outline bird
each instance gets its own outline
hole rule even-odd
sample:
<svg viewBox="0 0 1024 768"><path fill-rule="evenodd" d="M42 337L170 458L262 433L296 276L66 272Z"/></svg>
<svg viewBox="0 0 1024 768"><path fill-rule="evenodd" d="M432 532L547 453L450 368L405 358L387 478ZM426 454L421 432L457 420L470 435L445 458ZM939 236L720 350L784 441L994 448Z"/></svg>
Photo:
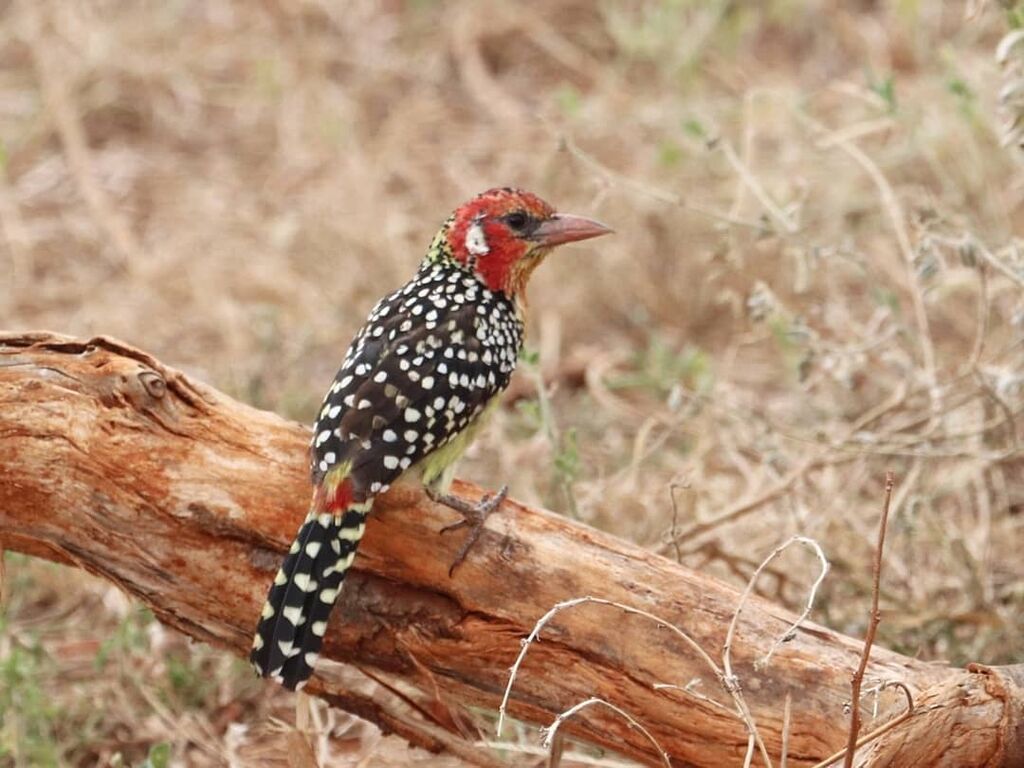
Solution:
<svg viewBox="0 0 1024 768"><path fill-rule="evenodd" d="M315 420L310 448L310 472L313 491L309 510L272 584L256 629L249 660L259 676L271 678L290 690L301 690L314 670L331 612L356 553L375 499L397 482L420 482L430 498L459 512L463 519L441 531L470 528L449 570L450 577L479 537L486 516L505 500L507 486L473 504L449 493L456 463L487 421L514 371L524 342L525 289L532 274L556 246L609 234L610 227L587 217L560 213L535 194L511 186L487 190L454 210L434 236L416 273L407 284L378 301L352 341Z"/></svg>

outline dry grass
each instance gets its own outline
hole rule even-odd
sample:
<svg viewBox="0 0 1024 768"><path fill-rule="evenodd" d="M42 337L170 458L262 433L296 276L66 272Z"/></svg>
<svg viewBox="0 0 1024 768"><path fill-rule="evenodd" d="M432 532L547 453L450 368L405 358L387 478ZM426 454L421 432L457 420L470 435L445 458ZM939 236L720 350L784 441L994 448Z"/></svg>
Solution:
<svg viewBox="0 0 1024 768"><path fill-rule="evenodd" d="M540 357L515 384L516 395L468 458L463 474L641 542L742 586L764 555L793 533L821 541L835 568L821 591L815 619L847 633L864 633L871 577L870 558L885 470L898 473L883 582L879 645L953 663L1021 661L1024 613L1020 431L1024 262L1014 235L1024 224L1019 156L1000 144L998 39L1011 28L999 4L817 1L750 4L716 1L463 3L449 2L40 2L0 2L0 327L117 335L249 402L309 421L347 341L376 297L406 279L439 222L462 199L493 184L522 184L566 209L597 216L617 227L618 237L559 253L537 274L531 294L532 348ZM266 726L268 713L294 723L290 699L255 683L240 663L172 636L111 587L60 568L7 555L6 611L0 621L0 765L161 764L213 765L296 752L294 730ZM314 747L343 765L401 765L414 759L351 719L313 708ZM791 556L761 582L767 595L799 610L816 564Z"/></svg>

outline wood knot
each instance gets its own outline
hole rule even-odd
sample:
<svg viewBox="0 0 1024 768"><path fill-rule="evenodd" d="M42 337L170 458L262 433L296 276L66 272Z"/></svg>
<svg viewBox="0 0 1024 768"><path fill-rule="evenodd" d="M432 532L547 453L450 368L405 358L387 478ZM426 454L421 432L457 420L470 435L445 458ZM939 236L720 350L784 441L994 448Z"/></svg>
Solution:
<svg viewBox="0 0 1024 768"><path fill-rule="evenodd" d="M138 362L118 358L104 360L101 369L105 372L101 385L101 400L107 407L120 408L127 407L137 412L153 417L160 413L173 416L174 412L172 399L169 395L170 389L165 377L159 372Z"/></svg>
<svg viewBox="0 0 1024 768"><path fill-rule="evenodd" d="M155 399L161 399L167 394L167 384L165 379L158 372L151 370L144 370L137 374L138 379L148 394Z"/></svg>

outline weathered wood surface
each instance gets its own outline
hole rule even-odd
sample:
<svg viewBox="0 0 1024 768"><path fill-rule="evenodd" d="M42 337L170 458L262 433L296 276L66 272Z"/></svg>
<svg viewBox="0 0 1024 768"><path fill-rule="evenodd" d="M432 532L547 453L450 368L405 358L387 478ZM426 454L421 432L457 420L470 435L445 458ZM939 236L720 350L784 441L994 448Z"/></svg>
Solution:
<svg viewBox="0 0 1024 768"><path fill-rule="evenodd" d="M161 621L195 638L245 656L265 591L307 505L306 428L233 400L110 338L80 340L43 333L0 334L0 545L76 566L114 582L152 608ZM590 594L655 613L683 629L717 660L739 596L732 588L625 542L546 512L508 501L490 520L480 542L452 579L446 573L460 539L436 533L455 516L414 491L394 491L379 503L327 634L318 674L307 690L429 749L450 751L480 765L506 764L474 742L493 735L477 732L466 707L497 708L512 663L534 623L558 601ZM685 692L655 689L655 683L687 684L701 678L700 693L728 705L729 698L695 653L668 630L609 607L583 606L559 615L521 665L509 714L541 725L580 700L597 695L632 713L656 738L678 766L740 766L747 748L747 729L732 713ZM860 642L808 623L759 672L753 666L794 618L780 607L754 598L742 615L732 656L744 695L774 763L778 763L785 696L793 694L787 765L810 766L845 744L850 677L860 654ZM1020 766L1023 737L1021 667L973 672L932 665L875 648L867 679L901 679L920 701L915 715L857 757L860 765L917 766L920 754L933 754L936 766ZM642 734L605 710L591 707L565 725L568 732L652 765L661 761ZM474 497L481 491L463 482L453 490ZM383 685L353 684L372 678Z"/></svg>

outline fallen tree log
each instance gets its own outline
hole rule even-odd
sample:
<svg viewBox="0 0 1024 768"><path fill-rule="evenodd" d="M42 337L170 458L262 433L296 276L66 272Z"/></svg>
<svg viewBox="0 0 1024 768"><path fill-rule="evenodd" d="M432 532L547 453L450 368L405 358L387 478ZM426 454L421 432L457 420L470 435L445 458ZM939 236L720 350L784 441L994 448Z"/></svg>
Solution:
<svg viewBox="0 0 1024 768"><path fill-rule="evenodd" d="M164 623L197 639L246 656L266 589L307 505L306 428L232 400L124 344L108 338L79 340L46 333L0 334L0 546L80 567L111 581L149 606ZM497 708L522 642L540 617L560 601L590 595L654 614L683 631L712 658L719 658L740 596L732 588L630 544L552 514L509 501L489 521L482 539L452 579L447 572L460 538L437 533L454 515L416 492L396 490L380 501L328 631L318 672L306 690L428 749L449 751L476 765L506 765L477 742L493 735L474 732L466 707ZM648 764L723 766L743 764L752 720L774 765L783 745L784 702L789 698L788 766L810 766L845 746L850 675L859 663L860 642L804 622L761 669L754 667L795 620L786 610L752 597L739 619L731 653L735 679L717 679L696 649L667 627L615 608L589 604L564 611L549 623L520 666L508 707L510 716L543 725L580 701L596 696L630 713L668 754L662 758L644 733L604 707L589 707L565 722L564 731ZM1024 765L1024 667L953 669L874 649L866 678L901 681L918 701L912 715L858 754L858 765L927 765L1007 766ZM899 697L889 711L864 727L869 731L905 706ZM750 712L747 724L732 711L737 695ZM461 482L453 490L471 498L481 491Z"/></svg>

